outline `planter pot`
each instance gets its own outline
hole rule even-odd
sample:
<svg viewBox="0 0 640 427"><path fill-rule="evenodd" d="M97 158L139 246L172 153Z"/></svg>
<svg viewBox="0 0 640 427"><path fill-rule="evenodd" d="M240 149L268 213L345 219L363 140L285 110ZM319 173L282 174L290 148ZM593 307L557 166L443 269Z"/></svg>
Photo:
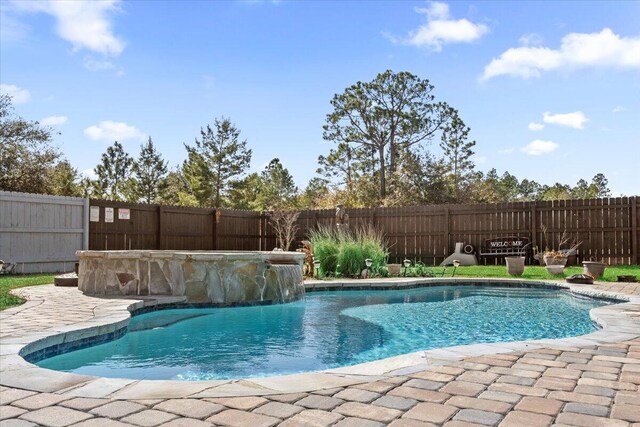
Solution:
<svg viewBox="0 0 640 427"><path fill-rule="evenodd" d="M546 254L543 258L544 263L548 266L551 265L557 265L566 266L568 258L565 256L560 257L546 256Z"/></svg>
<svg viewBox="0 0 640 427"><path fill-rule="evenodd" d="M507 266L507 270L508 274L515 276L521 276L524 271L524 267L525 257L505 257L506 264Z"/></svg>
<svg viewBox="0 0 640 427"><path fill-rule="evenodd" d="M584 273L592 276L596 279L602 276L606 267L606 264L600 262L584 261L583 263Z"/></svg>
<svg viewBox="0 0 640 427"><path fill-rule="evenodd" d="M388 264L387 267L388 271L390 276L399 276L401 272L401 264Z"/></svg>
<svg viewBox="0 0 640 427"><path fill-rule="evenodd" d="M550 274L555 275L560 275L564 273L565 267L566 266L560 265L550 265L546 266L546 269Z"/></svg>

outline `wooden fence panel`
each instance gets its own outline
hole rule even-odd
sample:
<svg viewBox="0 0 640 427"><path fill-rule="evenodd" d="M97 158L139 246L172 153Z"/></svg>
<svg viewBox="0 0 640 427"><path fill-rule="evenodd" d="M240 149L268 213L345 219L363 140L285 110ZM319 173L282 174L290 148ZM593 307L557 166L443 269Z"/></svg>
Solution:
<svg viewBox="0 0 640 427"><path fill-rule="evenodd" d="M508 236L528 237L538 250L557 247L564 233L570 239L565 246L581 241L577 261L600 260L612 264L638 263L638 247L640 239L638 197L558 201L521 202L490 204L348 209L351 230L372 225L383 232L390 248L390 262L401 262L405 257L431 265L438 264L453 251L456 242L463 242L479 249L485 239ZM223 209L219 210L139 205L101 201L91 201L101 208L101 223L91 223L90 248L95 249L122 249L126 248L228 250L272 250L276 245L275 233L269 222L269 213ZM331 209L301 211L297 223L299 229L291 249L299 248L302 240L308 239L309 232L320 226L335 227L335 211ZM125 221L116 219L114 223L103 224L104 207L121 207L131 209L131 218ZM489 264L503 264L502 258L490 257L479 261Z"/></svg>

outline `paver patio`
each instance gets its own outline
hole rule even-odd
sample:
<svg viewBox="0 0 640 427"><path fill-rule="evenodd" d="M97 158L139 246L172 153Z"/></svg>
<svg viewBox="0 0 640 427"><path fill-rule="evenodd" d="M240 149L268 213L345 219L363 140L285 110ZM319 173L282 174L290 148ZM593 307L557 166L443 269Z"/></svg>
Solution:
<svg viewBox="0 0 640 427"><path fill-rule="evenodd" d="M598 334L560 340L542 340L530 343L460 346L363 366L316 373L251 380L185 383L108 379L100 379L45 370L27 364L16 353L26 345L33 351L52 345L50 335L57 335L60 342L112 332L127 322L127 308L135 301L122 299L102 299L85 296L76 289L41 286L18 290L29 300L25 304L0 313L0 426L123 426L199 426L214 425L237 426L394 426L550 426L640 426L640 284L607 284L588 287L572 287L572 291L625 295L632 302L606 307L597 318L606 327ZM170 301L149 299L135 302L136 308Z"/></svg>

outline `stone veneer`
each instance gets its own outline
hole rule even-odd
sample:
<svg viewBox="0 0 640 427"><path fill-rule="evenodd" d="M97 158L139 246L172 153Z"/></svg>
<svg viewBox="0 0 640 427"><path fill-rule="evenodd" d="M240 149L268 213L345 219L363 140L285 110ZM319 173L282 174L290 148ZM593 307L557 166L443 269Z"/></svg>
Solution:
<svg viewBox="0 0 640 427"><path fill-rule="evenodd" d="M78 288L85 293L94 295L167 296L185 296L187 303L217 304L224 305L288 302L301 298L304 294L302 270L304 254L295 252L229 252L207 251L158 251L131 250L127 251L76 251L80 261L78 280Z"/></svg>

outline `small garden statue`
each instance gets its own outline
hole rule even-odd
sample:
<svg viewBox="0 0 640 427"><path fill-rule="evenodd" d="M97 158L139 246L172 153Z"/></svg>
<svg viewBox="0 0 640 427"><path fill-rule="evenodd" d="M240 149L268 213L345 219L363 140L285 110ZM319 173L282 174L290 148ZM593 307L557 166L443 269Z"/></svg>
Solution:
<svg viewBox="0 0 640 427"><path fill-rule="evenodd" d="M305 258L303 268L303 273L305 277L314 277L314 264L313 247L310 241L305 240L301 242L303 247L297 250L305 254Z"/></svg>
<svg viewBox="0 0 640 427"><path fill-rule="evenodd" d="M345 232L349 232L349 215L347 214L343 204L338 204L336 207L336 226L338 231Z"/></svg>

